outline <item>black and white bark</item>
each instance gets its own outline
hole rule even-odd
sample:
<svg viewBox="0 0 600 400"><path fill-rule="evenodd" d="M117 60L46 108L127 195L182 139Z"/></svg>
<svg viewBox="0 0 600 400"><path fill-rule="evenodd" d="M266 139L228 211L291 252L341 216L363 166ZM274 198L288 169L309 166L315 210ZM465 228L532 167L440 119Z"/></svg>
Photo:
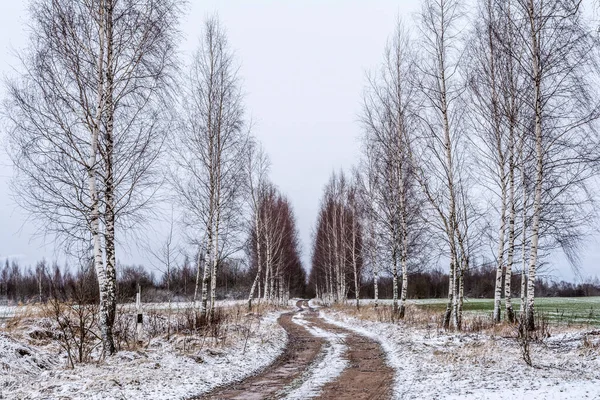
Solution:
<svg viewBox="0 0 600 400"><path fill-rule="evenodd" d="M365 130L364 143L368 169L367 178L374 204L371 211L371 217L382 233L388 250L393 286L393 305L400 318L404 318L408 286L408 266L413 239L418 237L421 228L417 222L420 218L420 210L410 150L411 136L414 132L416 115L414 88L412 78L413 58L407 33L399 21L395 33L390 39L386 48L382 65L378 73L370 77L368 86L365 91L362 122ZM401 289L398 280L400 275L402 279Z"/></svg>
<svg viewBox="0 0 600 400"><path fill-rule="evenodd" d="M260 280L263 270L263 253L262 248L264 228L263 225L264 220L261 212L268 185L268 172L270 164L268 157L259 143L251 142L248 147L246 168L248 189L252 219L250 224L253 231L254 244L256 253L257 272L252 284L248 298L248 309L252 309L252 301L258 289L257 299L261 299L260 286Z"/></svg>
<svg viewBox="0 0 600 400"><path fill-rule="evenodd" d="M529 250L527 265L526 322L529 330L534 329L535 286L540 260L542 245L547 249L560 247L571 261L577 262L577 246L593 218L589 181L594 172L597 159L585 155L594 153L599 146L594 124L599 115L599 100L593 87L598 74L597 65L597 48L593 26L583 17L580 0L558 1L516 0L504 6L505 15L510 13L509 23L525 49L524 56L520 61L526 71L530 89L527 104L529 117L526 144L531 144L534 154L534 169L528 172L532 176L533 190Z"/></svg>

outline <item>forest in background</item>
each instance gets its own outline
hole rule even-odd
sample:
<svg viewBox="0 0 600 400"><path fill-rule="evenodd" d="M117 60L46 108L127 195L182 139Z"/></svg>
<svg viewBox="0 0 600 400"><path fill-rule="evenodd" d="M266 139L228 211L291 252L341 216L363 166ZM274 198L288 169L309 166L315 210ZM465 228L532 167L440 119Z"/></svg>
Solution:
<svg viewBox="0 0 600 400"><path fill-rule="evenodd" d="M6 260L0 269L0 299L11 305L20 304L31 304L57 297L64 300L82 296L89 302L98 302L98 288L96 276L93 272L41 261L34 267L28 267ZM167 273L139 265L135 266L119 265L117 271L117 296L119 304L133 302L140 287L143 302L192 301L194 292L195 271L188 257L172 268L169 291ZM221 300L226 299L242 299L246 298L256 275L256 264L249 268L242 258L227 261L219 268L217 298ZM410 276L411 284L408 288L408 299L445 298L448 290L448 274L440 270L414 272ZM600 296L600 281L596 278L589 278L583 282L577 283L547 279L541 279L537 282L536 293L541 297L567 297ZM465 292L467 298L493 298L495 270L494 265L487 265L467 272L465 276ZM295 277L295 281L289 285L291 298L310 298L316 295L313 288L305 284L306 274L301 270ZM381 299L391 299L393 292L392 278L388 276L379 279L379 294ZM364 299L374 299L373 279L366 276L361 281L360 291ZM513 287L518 287L518 276L513 276ZM349 298L355 297L352 288L349 292Z"/></svg>

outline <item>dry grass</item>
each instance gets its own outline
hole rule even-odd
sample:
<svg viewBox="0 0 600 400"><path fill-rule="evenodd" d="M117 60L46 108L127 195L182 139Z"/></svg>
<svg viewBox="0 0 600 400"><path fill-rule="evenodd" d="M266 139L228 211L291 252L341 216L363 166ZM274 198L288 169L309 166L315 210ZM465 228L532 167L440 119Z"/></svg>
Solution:
<svg viewBox="0 0 600 400"><path fill-rule="evenodd" d="M192 308L166 308L146 310L143 314L143 332L141 338L136 337L136 311L125 305L118 305L113 331L117 350L138 351L153 347L167 345L178 351L192 355L204 349L212 351L227 347L240 340L246 344L260 326L262 316L281 307L265 303L255 304L249 311L246 304L225 304L216 308L213 320L209 321L199 318L198 312ZM67 343L64 339L76 337L80 331L76 312L80 307L71 303L58 302L61 312L57 320L56 307L32 305L20 307L17 313L6 320L2 331L31 345L56 349L61 348L67 345L74 347L73 343ZM100 350L99 329L95 320L86 325L90 333L86 338L86 350L84 362L94 362L102 358ZM73 331L76 335L66 335Z"/></svg>
<svg viewBox="0 0 600 400"><path fill-rule="evenodd" d="M432 353L435 360L440 363L448 365L449 364L462 364L477 365L485 367L492 366L495 362L499 349L497 343L493 341L486 342L476 342L461 344L460 351L450 348L446 349L436 348Z"/></svg>
<svg viewBox="0 0 600 400"><path fill-rule="evenodd" d="M13 316L7 318L3 328L4 332L11 333L19 330L22 326L30 324L34 321L46 317L47 315L46 311L43 308L36 305L19 305Z"/></svg>
<svg viewBox="0 0 600 400"><path fill-rule="evenodd" d="M404 318L400 320L391 305L380 305L376 307L371 304L363 305L358 309L354 306L343 304L334 304L329 307L333 310L340 311L350 316L363 320L387 323L404 323L419 328L430 330L434 329L440 332L444 331L443 326L443 314L437 310L422 307L412 304L407 304ZM491 317L475 313L463 312L461 333L480 333L491 337L514 338L518 337L518 323L512 323L505 321L495 324ZM533 340L542 340L550 336L551 331L556 329L562 332L568 330L574 331L584 327L577 327L573 325L568 327L552 323L541 313L536 318L538 329L532 335Z"/></svg>
<svg viewBox="0 0 600 400"><path fill-rule="evenodd" d="M584 335L582 341L582 347L587 350L598 351L600 352L600 331L592 331Z"/></svg>
<svg viewBox="0 0 600 400"><path fill-rule="evenodd" d="M406 306L405 318L401 320L398 318L391 305L379 305L376 307L371 304L361 306L359 309L353 306L341 304L333 304L330 308L337 311L341 311L348 315L352 316L359 319L378 322L395 323L402 321L419 326L427 327L432 325L441 327L442 320L439 312L429 310L425 310L410 304Z"/></svg>

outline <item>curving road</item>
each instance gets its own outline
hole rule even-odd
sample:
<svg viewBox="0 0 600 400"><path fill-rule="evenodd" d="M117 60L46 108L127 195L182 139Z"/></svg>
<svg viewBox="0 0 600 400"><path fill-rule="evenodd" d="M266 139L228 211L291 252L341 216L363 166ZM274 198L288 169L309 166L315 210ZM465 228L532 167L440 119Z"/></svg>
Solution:
<svg viewBox="0 0 600 400"><path fill-rule="evenodd" d="M302 300L297 303L298 308L296 312L283 314L278 321L288 334L288 346L282 355L272 364L260 373L235 384L218 389L194 399L238 399L242 400L265 399L302 399L313 398L333 400L342 399L360 400L365 399L391 399L394 372L385 362L385 355L377 342L342 328L324 322L315 310L308 306L308 301Z"/></svg>

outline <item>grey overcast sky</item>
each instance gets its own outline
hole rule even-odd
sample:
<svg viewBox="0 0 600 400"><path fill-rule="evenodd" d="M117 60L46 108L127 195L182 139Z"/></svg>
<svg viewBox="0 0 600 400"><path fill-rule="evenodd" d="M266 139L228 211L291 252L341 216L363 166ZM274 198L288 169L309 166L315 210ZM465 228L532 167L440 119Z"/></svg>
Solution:
<svg viewBox="0 0 600 400"><path fill-rule="evenodd" d="M393 32L397 16L408 22L419 8L419 0L192 0L181 27L185 36L181 46L182 57L187 57L196 46L205 17L216 13L227 30L230 43L240 64L247 109L255 124L254 133L264 145L272 161L271 178L292 201L302 242L304 263L309 261L311 231L316 219L323 186L334 169L348 169L358 160L360 127L358 123L365 72L379 64L387 37ZM32 239L33 229L11 199L8 184L12 171L3 148L0 152L0 258L19 258L22 263L31 264L43 257L53 259L57 257L51 245L44 246L41 239ZM0 71L5 77L17 64L11 49L22 49L27 43L27 1L0 0ZM599 275L600 259L599 238L590 238L583 256L583 276ZM119 259L124 262L149 263L148 257L132 245L120 250ZM563 258L553 257L554 277L571 280L573 275ZM157 222L157 235L161 234L161 224Z"/></svg>

